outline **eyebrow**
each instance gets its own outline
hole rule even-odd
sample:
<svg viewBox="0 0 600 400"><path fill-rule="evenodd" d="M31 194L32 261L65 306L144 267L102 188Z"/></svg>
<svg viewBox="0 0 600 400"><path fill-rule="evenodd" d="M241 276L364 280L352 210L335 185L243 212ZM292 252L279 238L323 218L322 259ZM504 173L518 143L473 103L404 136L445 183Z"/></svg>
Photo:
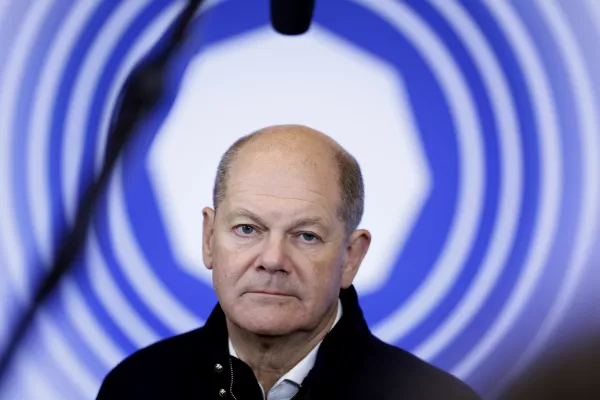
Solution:
<svg viewBox="0 0 600 400"><path fill-rule="evenodd" d="M231 213L230 218L231 219L233 219L239 217L244 217L248 218L261 225L265 226L266 224L261 218L252 212L246 209L238 209Z"/></svg>
<svg viewBox="0 0 600 400"><path fill-rule="evenodd" d="M310 226L318 225L319 226L325 227L323 219L319 217L307 217L305 218L301 218L294 221L292 225L295 228Z"/></svg>
<svg viewBox="0 0 600 400"><path fill-rule="evenodd" d="M317 225L326 228L323 218L319 217L304 217L293 221L291 225L292 229L309 226L313 226ZM234 211L231 215L231 219L238 217L245 217L250 219L260 225L265 226L267 225L261 218L249 210L243 208Z"/></svg>

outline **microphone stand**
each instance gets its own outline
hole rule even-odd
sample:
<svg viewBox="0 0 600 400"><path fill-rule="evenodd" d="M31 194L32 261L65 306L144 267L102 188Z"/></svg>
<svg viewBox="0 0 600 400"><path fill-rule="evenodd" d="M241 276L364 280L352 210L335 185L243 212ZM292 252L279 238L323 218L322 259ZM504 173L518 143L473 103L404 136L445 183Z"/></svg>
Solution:
<svg viewBox="0 0 600 400"><path fill-rule="evenodd" d="M137 66L127 79L120 94L110 127L104 162L98 177L92 180L85 191L77 211L73 226L64 237L59 247L49 272L37 287L32 301L18 320L16 327L11 333L5 350L0 359L0 388L17 350L30 327L38 310L56 288L61 279L70 269L83 247L99 196L105 189L123 149L131 140L134 132L142 120L148 116L156 107L165 90L165 75L168 62L184 41L190 24L203 0L189 0L186 6L174 22L171 34L164 48Z"/></svg>

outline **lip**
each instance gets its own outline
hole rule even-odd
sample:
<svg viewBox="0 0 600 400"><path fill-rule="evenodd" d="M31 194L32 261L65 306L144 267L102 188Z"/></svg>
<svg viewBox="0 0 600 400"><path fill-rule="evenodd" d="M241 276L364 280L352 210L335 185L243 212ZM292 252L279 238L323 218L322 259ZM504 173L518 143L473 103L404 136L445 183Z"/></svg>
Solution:
<svg viewBox="0 0 600 400"><path fill-rule="evenodd" d="M258 290L254 291L250 291L247 293L256 294L268 295L279 296L285 296L290 297L290 295L285 293L280 292L275 290Z"/></svg>

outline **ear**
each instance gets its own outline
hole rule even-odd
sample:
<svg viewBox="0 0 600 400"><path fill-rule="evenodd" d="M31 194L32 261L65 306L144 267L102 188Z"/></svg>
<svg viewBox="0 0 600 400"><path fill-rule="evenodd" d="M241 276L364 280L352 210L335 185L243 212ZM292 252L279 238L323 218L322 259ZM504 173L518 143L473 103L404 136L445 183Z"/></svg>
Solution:
<svg viewBox="0 0 600 400"><path fill-rule="evenodd" d="M214 231L215 215L215 211L208 207L203 208L203 239L202 243L203 249L203 261L207 269L213 269L212 242Z"/></svg>
<svg viewBox="0 0 600 400"><path fill-rule="evenodd" d="M349 236L346 258L342 270L341 286L345 289L352 285L353 280L357 273L361 263L367 252L371 242L371 235L369 231L360 229L361 230L356 230Z"/></svg>

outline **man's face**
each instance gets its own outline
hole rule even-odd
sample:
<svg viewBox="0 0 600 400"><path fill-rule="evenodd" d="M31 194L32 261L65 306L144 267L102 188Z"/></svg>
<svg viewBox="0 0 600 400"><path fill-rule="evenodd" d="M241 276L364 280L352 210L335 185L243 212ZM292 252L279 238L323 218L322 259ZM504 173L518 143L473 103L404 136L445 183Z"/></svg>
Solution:
<svg viewBox="0 0 600 400"><path fill-rule="evenodd" d="M336 216L340 202L336 171L327 157L314 154L309 158L278 151L244 151L231 167L225 196L216 213L205 208L204 237L204 257L206 266L213 269L213 281L217 296L228 318L237 325L253 333L267 335L284 335L296 331L313 330L334 307L341 287L349 287L362 257L355 263L357 255L350 252L344 223Z"/></svg>

